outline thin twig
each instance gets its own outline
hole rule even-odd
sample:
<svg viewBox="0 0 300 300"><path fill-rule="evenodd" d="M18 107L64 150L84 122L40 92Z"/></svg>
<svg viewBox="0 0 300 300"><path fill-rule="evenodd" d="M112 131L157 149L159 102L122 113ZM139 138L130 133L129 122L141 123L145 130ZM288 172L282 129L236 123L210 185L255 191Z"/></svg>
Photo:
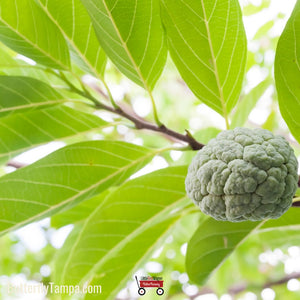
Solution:
<svg viewBox="0 0 300 300"><path fill-rule="evenodd" d="M292 205L294 207L300 207L300 201L296 201L298 202L293 202Z"/></svg>
<svg viewBox="0 0 300 300"><path fill-rule="evenodd" d="M179 141L185 142L190 146L192 150L198 150L204 147L204 145L195 140L193 136L187 131L186 134L182 134L170 129L164 125L159 125L151 123L134 115L133 113L130 113L120 106L115 107L111 107L101 102L97 99L87 90L82 91L78 89L73 85L63 76L62 80L63 79L69 86L72 89L77 93L92 101L94 104L95 108L105 110L110 112L121 116L129 120L134 123L136 129L145 129L161 133L167 136L174 138Z"/></svg>
<svg viewBox="0 0 300 300"><path fill-rule="evenodd" d="M16 168L17 169L27 166L27 164L12 160L10 161L6 164L6 165L10 167Z"/></svg>
<svg viewBox="0 0 300 300"><path fill-rule="evenodd" d="M190 147L194 150L198 150L204 147L204 145L195 140L191 135L187 133L184 135L172 130L168 128L164 125L159 126L157 125L141 119L131 114L120 107L117 109L108 106L102 103L97 103L99 104L95 104L96 108L102 109L106 110L115 114L117 114L133 122L137 130L138 129L145 129L161 133L174 138L180 141L182 141L190 145Z"/></svg>
<svg viewBox="0 0 300 300"><path fill-rule="evenodd" d="M296 278L300 278L300 272L296 272L291 274L287 275L280 279L275 281L270 281L266 282L263 286L258 286L255 288L262 289L269 288L276 285L286 284L289 280ZM241 283L241 284L233 286L228 289L228 294L234 296L242 292L246 291L248 287L248 283ZM214 293L214 290L208 287L204 287L204 288L200 290L197 294L194 295L189 297L189 299L193 300L202 295L204 295L210 293Z"/></svg>
<svg viewBox="0 0 300 300"><path fill-rule="evenodd" d="M294 273L287 275L284 277L278 280L274 281L272 281L265 283L264 288L266 288L276 285L278 285L286 283L290 280L293 279L300 278L300 272L294 272Z"/></svg>
<svg viewBox="0 0 300 300"><path fill-rule="evenodd" d="M106 110L115 114L117 114L133 122L136 129L145 129L162 133L169 139L174 141L174 139L185 142L189 144L192 150L198 150L204 147L204 145L196 141L187 130L185 135L174 131L168 128L164 125L159 125L153 124L143 119L136 115L132 112L129 113L126 109L119 106L117 108L113 108L101 103L93 101L96 107L96 108ZM92 87L99 93L103 94L102 90L97 87Z"/></svg>

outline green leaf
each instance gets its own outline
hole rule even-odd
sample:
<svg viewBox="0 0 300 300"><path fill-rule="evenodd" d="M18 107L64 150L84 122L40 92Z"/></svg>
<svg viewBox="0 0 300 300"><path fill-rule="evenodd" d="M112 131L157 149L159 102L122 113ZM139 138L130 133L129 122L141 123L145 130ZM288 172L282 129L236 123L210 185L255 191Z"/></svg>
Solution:
<svg viewBox="0 0 300 300"><path fill-rule="evenodd" d="M81 68L86 71L98 76L103 77L106 63L106 55L100 46L89 16L85 8L80 0L37 0L44 9L45 12L49 17L57 26L70 45L74 59Z"/></svg>
<svg viewBox="0 0 300 300"><path fill-rule="evenodd" d="M278 95L278 99L281 113L289 128L294 137L300 142L300 123L299 119L300 111L300 1L298 0L291 16L279 40L277 47L275 61L275 79Z"/></svg>
<svg viewBox="0 0 300 300"><path fill-rule="evenodd" d="M70 65L69 52L68 47L62 35L55 25L47 16L39 6L32 0L17 0L13 1L9 0L1 0L0 5L0 40L9 47L17 52L30 58L39 63L52 68L68 69Z"/></svg>
<svg viewBox="0 0 300 300"><path fill-rule="evenodd" d="M186 198L184 184L187 168L182 166L168 168L131 180L110 194L103 201L103 197L98 207L85 221L81 230L69 245L68 249L62 250L67 257L63 255L56 263L57 277L56 282L67 284L77 284L99 278L103 287L107 287L102 291L101 298L108 299L115 297L120 289L139 267L152 252L157 242L184 212L184 208L192 203Z"/></svg>
<svg viewBox="0 0 300 300"><path fill-rule="evenodd" d="M199 226L194 235L188 244L186 259L186 268L190 279L196 283L202 285L224 262L228 256L254 232L267 232L275 229L280 230L283 228L288 228L292 229L295 225L299 230L299 212L297 208L290 208L284 215L277 219L259 222L244 222L236 223L220 221L217 221L212 218L208 218Z"/></svg>
<svg viewBox="0 0 300 300"><path fill-rule="evenodd" d="M194 282L201 285L205 282L212 273L214 271L222 264L227 256L236 249L251 232L256 230L260 226L262 225L262 222L243 222L237 223L217 221L212 218L207 218L199 227L188 244L186 259L186 267L189 278Z"/></svg>
<svg viewBox="0 0 300 300"><path fill-rule="evenodd" d="M202 129L198 131L193 135L195 139L202 142L200 143L206 144L212 139L216 137L221 131L220 129L213 127L208 127L203 129Z"/></svg>
<svg viewBox="0 0 300 300"><path fill-rule="evenodd" d="M15 76L22 76L31 77L37 79L46 83L52 86L57 89L59 87L63 86L67 88L59 77L55 75L47 69L39 65L33 65L29 63L18 57L17 53L13 51L7 47L2 43L0 43L0 75ZM66 90L62 91L65 93Z"/></svg>
<svg viewBox="0 0 300 300"><path fill-rule="evenodd" d="M51 226L55 228L59 228L70 224L75 224L80 223L92 214L93 212L99 205L102 201L102 199L106 198L113 188L108 188L110 189L106 190L99 195L96 196L90 199L86 200L75 206L70 209L68 209L57 214L51 217Z"/></svg>
<svg viewBox="0 0 300 300"><path fill-rule="evenodd" d="M0 149L0 163L5 163L15 156L25 151L48 142L62 140L80 135L103 128L109 125L97 116L77 111L71 108L64 106L57 106L41 110L34 110L36 111L20 114L15 114L0 118L0 134L1 138Z"/></svg>
<svg viewBox="0 0 300 300"><path fill-rule="evenodd" d="M165 64L167 50L166 50L164 33L161 25L159 3L157 0L137 0L133 1L123 0L114 1L106 0L81 0L85 6L91 17L99 41L108 56L121 72L136 83L144 87L149 91L153 88L161 73Z"/></svg>
<svg viewBox="0 0 300 300"><path fill-rule="evenodd" d="M260 241L265 247L272 248L272 249L280 247L292 246L299 245L300 243L300 234L299 227L297 228L275 228L274 230L258 232L257 234Z"/></svg>
<svg viewBox="0 0 300 300"><path fill-rule="evenodd" d="M289 227L299 227L300 223L299 218L299 208L297 207L291 207L288 211L279 218L277 219L270 220L262 225L260 229L260 231L266 231L274 229L272 228Z"/></svg>
<svg viewBox="0 0 300 300"><path fill-rule="evenodd" d="M14 65L12 63L9 67L8 65L0 66L1 75L11 76L20 76L23 78L29 77L38 80L39 82L43 82L50 86L56 90L62 95L67 95L71 99L77 99L79 96L69 91L69 87L61 80L55 75L42 68L37 67L15 60Z"/></svg>
<svg viewBox="0 0 300 300"><path fill-rule="evenodd" d="M35 79L29 77L15 76L0 76L0 117L2 117L14 113L18 113L33 109L42 108L48 106L60 104L68 101L68 99L64 99L64 97L51 87L45 83Z"/></svg>
<svg viewBox="0 0 300 300"><path fill-rule="evenodd" d="M271 83L269 77L261 82L256 86L247 94L245 96L241 101L237 104L235 112L234 112L230 126L232 129L236 127L241 127L245 124L248 119L250 113L255 106L257 102L262 96Z"/></svg>
<svg viewBox="0 0 300 300"><path fill-rule="evenodd" d="M70 208L80 202L84 200L92 197L111 186L119 184L146 164L155 155L154 151L138 146L122 142L102 141L90 141L75 144L60 149L28 167L22 168L12 173L6 175L0 178L0 234L4 234L10 231L34 221L54 214L64 209Z"/></svg>
<svg viewBox="0 0 300 300"><path fill-rule="evenodd" d="M168 205L167 205L160 215L158 214L145 221L147 223L154 219L155 222L152 226L144 223L140 228L135 230L135 232L130 232L127 236L131 240L127 240L126 237L121 241L111 250L113 254L105 253L99 264L100 269L91 281L91 285L100 285L108 288L102 291L100 298L114 300L120 291L120 287L125 287L128 280L132 279L134 272L145 265L150 260L153 253L166 239L172 232L180 219L179 213L167 217L162 215L167 214ZM173 206L182 209L187 206L190 201L186 198L185 201L176 201ZM99 299L99 295L93 294L87 294L84 300ZM161 218L164 220L158 221L155 220ZM116 249L120 247L122 249ZM120 264L120 258L122 261Z"/></svg>
<svg viewBox="0 0 300 300"><path fill-rule="evenodd" d="M262 126L260 127L268 130L272 132L275 131L278 125L278 114L276 108L278 107L274 107L268 117L264 124L260 125Z"/></svg>
<svg viewBox="0 0 300 300"><path fill-rule="evenodd" d="M245 69L246 57L246 37L243 25L241 11L237 0L214 1L208 0L162 0L162 11L163 21L166 28L169 47L172 58L178 69L182 77L195 95L203 102L222 115L226 117L238 100L242 86Z"/></svg>
<svg viewBox="0 0 300 300"><path fill-rule="evenodd" d="M11 55L12 54L8 52L14 52L12 51L4 45L5 44L0 43L0 69L4 69L2 68L7 67L16 66L17 64L15 60Z"/></svg>
<svg viewBox="0 0 300 300"><path fill-rule="evenodd" d="M275 22L273 21L275 20L270 20L272 21L269 21L259 28L254 37L253 36L253 40L257 39L264 38L269 35L268 34L268 33L272 27L273 27Z"/></svg>
<svg viewBox="0 0 300 300"><path fill-rule="evenodd" d="M260 5L256 6L258 5L249 4L243 8L243 15L245 16L249 16L253 14L255 14L262 11L265 8L269 7L271 2L271 0L262 0Z"/></svg>

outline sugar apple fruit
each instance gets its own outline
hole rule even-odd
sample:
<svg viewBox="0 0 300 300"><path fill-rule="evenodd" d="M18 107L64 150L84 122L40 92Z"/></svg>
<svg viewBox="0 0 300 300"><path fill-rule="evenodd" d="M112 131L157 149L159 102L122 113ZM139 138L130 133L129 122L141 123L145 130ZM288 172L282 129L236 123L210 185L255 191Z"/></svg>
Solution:
<svg viewBox="0 0 300 300"><path fill-rule="evenodd" d="M267 130L259 129L236 128L232 130L223 131L198 152L190 164L185 182L187 194L203 212L218 220L225 220L233 222L238 222L247 220L256 221L269 218L278 218L290 208L298 183L298 177L297 173L298 163L293 150L285 139L280 136L275 136Z"/></svg>

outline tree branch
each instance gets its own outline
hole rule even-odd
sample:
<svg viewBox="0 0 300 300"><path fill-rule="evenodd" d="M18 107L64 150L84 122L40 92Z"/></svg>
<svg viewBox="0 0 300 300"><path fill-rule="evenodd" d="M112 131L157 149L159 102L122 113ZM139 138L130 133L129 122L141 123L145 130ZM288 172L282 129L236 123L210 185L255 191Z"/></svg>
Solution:
<svg viewBox="0 0 300 300"><path fill-rule="evenodd" d="M294 273L287 275L280 279L275 281L269 281L265 283L262 287L258 287L258 288L263 289L272 287L272 286L284 284L288 282L289 280L293 279L300 278L300 272L294 272ZM235 295L246 290L247 288L247 284L242 284L239 286L234 286L232 287L228 290L229 294L234 295Z"/></svg>
<svg viewBox="0 0 300 300"><path fill-rule="evenodd" d="M162 133L168 136L184 142L188 144L193 150L197 150L202 149L205 145L200 143L194 139L194 137L190 134L188 130L186 130L186 134L184 135L174 131L168 128L164 125L159 126L146 121L130 113L125 111L124 109L119 106L118 108L113 108L101 103L99 103L92 95L88 94L85 96L94 102L96 108L102 109L119 115L133 122L137 129L146 129ZM300 207L300 201L294 202L292 204L293 207ZM299 177L298 185L300 188L300 175Z"/></svg>
<svg viewBox="0 0 300 300"><path fill-rule="evenodd" d="M272 281L265 283L264 288L268 288L275 285L278 285L286 283L290 280L293 279L300 278L300 272L294 272L294 273L287 275L284 277L278 280L274 281Z"/></svg>
<svg viewBox="0 0 300 300"><path fill-rule="evenodd" d="M298 202L293 202L292 205L294 207L300 207L300 201L296 201Z"/></svg>
<svg viewBox="0 0 300 300"><path fill-rule="evenodd" d="M18 169L26 166L28 165L17 161L12 160L10 161L5 165L11 167Z"/></svg>
<svg viewBox="0 0 300 300"><path fill-rule="evenodd" d="M190 147L194 150L198 150L204 147L204 145L195 140L188 132L186 134L182 134L172 130L163 125L157 126L159 125L154 124L139 118L128 112L119 106L117 109L113 108L101 103L102 104L95 104L96 108L103 109L112 113L117 114L129 120L134 123L135 127L138 129L145 129L153 131L158 132L186 143L190 145Z"/></svg>
<svg viewBox="0 0 300 300"><path fill-rule="evenodd" d="M195 140L191 134L187 130L185 134L181 134L168 128L164 125L153 124L138 117L126 111L118 105L116 104L112 107L102 103L97 99L85 88L81 90L74 86L65 76L61 71L60 73L60 78L65 82L66 82L70 89L76 93L90 100L95 104L95 108L102 109L121 116L129 120L134 123L136 129L145 129L161 133L165 135L186 143L194 150L198 150L204 147L204 145ZM106 98L108 98L102 91L99 87L95 88L94 84L92 87L94 89L99 93ZM155 113L156 117L156 121L158 121L157 115ZM108 87L106 86L107 90L109 91ZM113 98L112 97L111 94L109 98Z"/></svg>
<svg viewBox="0 0 300 300"><path fill-rule="evenodd" d="M296 272L291 274L287 275L280 279L275 281L270 281L266 282L263 286L256 286L254 287L263 290L261 289L269 288L273 286L287 283L290 280L296 278L300 278L300 272ZM231 286L233 287L229 287L228 292L230 295L234 296L242 292L246 291L248 287L248 283L240 283L242 284ZM197 294L189 297L189 299L193 300L197 298L199 296L204 295L210 293L214 293L216 292L212 289L208 287L203 287Z"/></svg>

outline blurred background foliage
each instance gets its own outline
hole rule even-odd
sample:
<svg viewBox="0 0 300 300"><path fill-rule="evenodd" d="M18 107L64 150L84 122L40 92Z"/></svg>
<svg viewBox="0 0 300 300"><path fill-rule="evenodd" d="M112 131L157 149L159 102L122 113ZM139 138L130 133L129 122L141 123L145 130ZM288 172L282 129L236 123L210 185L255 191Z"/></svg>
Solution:
<svg viewBox="0 0 300 300"><path fill-rule="evenodd" d="M261 299L265 300L280 299L300 300L300 280L291 279L292 275L300 277L300 233L292 228L287 232L271 231L253 235L234 252L211 278L204 287L197 287L190 282L185 270L184 262L187 242L204 217L196 213L181 220L162 246L156 250L152 257L139 274L162 276L165 282L165 293L160 299L182 300L187 299L229 300L234 299ZM273 0L241 0L248 43L247 71L242 95L237 106L230 115L232 129L237 126L254 127L262 127L287 138L295 149L296 155L300 155L300 146L291 135L279 112L276 91L274 84L274 61L276 44L295 2L290 0L284 2ZM42 282L46 284L51 280L51 263L57 249L61 247L66 237L72 228L66 214L62 213L51 220L47 219L19 230L0 239L0 299L45 299L43 297L8 295L5 286L10 282ZM169 58L165 70L154 91L154 95L160 119L169 127L179 132L189 129L201 143L206 143L226 127L222 117L195 98L179 75ZM39 147L15 158L18 163L29 163L67 144L85 140L105 139L122 140L152 148L162 148L170 143L165 137L151 132L135 130L129 122L107 112L99 111L94 114L112 123L104 129L84 134L65 140L51 143L44 147ZM151 103L145 91L124 77L110 62L106 72L107 80L116 100L132 108L137 115L152 121ZM52 74L32 65L30 61L1 45L0 50L0 74L31 76L44 81L61 90L66 88L65 84ZM171 165L188 164L195 153L191 151L184 152L172 151L155 158L143 171L144 173ZM132 279L125 288L121 287L118 299L138 299L136 283ZM97 97L101 97L102 84L77 69L76 74L84 77ZM152 299L156 297L155 290L148 289L143 299ZM90 201L81 205L81 213L91 211ZM15 170L13 167L6 166L0 170L1 175ZM87 106L79 105L75 109L88 111ZM66 96L71 96L64 90Z"/></svg>

